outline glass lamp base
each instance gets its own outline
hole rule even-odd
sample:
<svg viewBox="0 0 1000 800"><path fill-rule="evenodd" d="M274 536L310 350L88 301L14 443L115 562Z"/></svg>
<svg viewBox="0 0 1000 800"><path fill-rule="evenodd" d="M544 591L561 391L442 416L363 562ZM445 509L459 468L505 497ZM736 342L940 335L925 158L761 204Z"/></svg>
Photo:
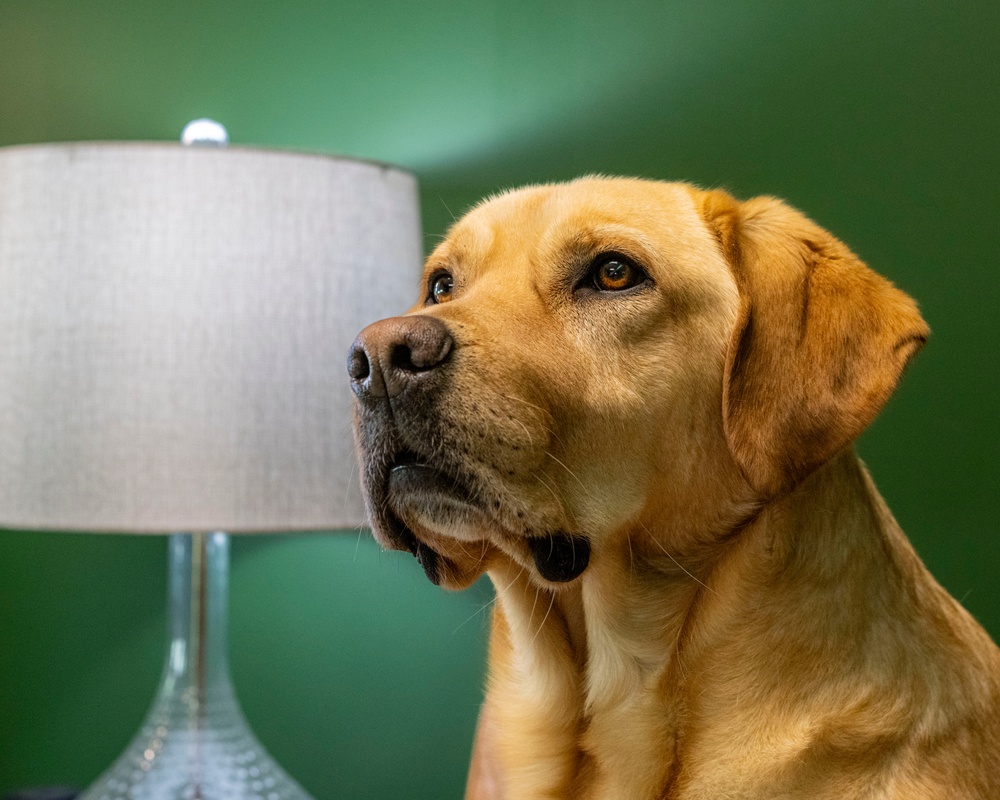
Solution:
<svg viewBox="0 0 1000 800"><path fill-rule="evenodd" d="M163 681L142 728L120 757L78 800L313 800L267 753L246 724L231 684L225 646L225 630L228 575L228 537L224 534L172 535L170 545L170 639Z"/></svg>
<svg viewBox="0 0 1000 800"><path fill-rule="evenodd" d="M189 730L184 727L187 709L183 697L160 697L138 735L106 773L81 796L80 800L247 800L311 800L310 796L276 764L248 728L237 708L215 711L210 728Z"/></svg>

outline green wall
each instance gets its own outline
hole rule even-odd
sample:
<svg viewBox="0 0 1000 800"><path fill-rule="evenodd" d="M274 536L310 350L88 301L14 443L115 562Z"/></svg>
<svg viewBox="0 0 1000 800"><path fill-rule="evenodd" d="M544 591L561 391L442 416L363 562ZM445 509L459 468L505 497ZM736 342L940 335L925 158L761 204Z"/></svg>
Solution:
<svg viewBox="0 0 1000 800"><path fill-rule="evenodd" d="M994 2L667 2L624 3L437 0L419 3L275 2L57 2L0 0L0 143L94 139L175 139L186 121L206 114L226 123L234 142L350 154L402 163L420 176L428 245L475 199L500 187L598 172L693 180L747 196L764 192L785 197L844 239L870 264L917 298L935 333L888 407L859 446L899 520L935 574L998 637L1000 560L995 519L1000 518L997 415L1000 284L996 276L1000 151L1000 5ZM380 553L367 537L335 535L235 541L231 636L234 675L247 715L269 749L319 800L383 797L459 797L480 688L488 586L449 596L431 587L408 557ZM162 654L165 543L157 539L4 533L0 535L0 793L19 784L86 783L112 760L137 727L157 682Z"/></svg>

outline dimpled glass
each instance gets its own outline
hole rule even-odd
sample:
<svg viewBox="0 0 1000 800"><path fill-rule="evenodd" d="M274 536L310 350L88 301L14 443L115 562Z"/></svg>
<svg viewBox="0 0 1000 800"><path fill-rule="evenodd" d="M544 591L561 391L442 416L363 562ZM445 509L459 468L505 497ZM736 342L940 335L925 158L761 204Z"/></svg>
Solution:
<svg viewBox="0 0 1000 800"><path fill-rule="evenodd" d="M226 647L229 543L226 533L171 535L169 546L169 638L165 669L159 690L142 728L120 757L78 800L312 800L310 796L274 762L248 727L231 685Z"/></svg>

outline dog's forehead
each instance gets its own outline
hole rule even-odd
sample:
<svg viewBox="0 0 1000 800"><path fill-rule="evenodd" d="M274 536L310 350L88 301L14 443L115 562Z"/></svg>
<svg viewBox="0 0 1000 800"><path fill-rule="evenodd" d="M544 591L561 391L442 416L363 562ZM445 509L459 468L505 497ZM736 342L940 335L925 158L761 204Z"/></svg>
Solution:
<svg viewBox="0 0 1000 800"><path fill-rule="evenodd" d="M705 233L688 185L640 180L588 178L562 184L526 187L489 198L471 211L457 223L436 254L438 258L474 264L485 264L515 249L520 252L553 253L578 242L584 236L600 237L606 230L644 240L689 242Z"/></svg>

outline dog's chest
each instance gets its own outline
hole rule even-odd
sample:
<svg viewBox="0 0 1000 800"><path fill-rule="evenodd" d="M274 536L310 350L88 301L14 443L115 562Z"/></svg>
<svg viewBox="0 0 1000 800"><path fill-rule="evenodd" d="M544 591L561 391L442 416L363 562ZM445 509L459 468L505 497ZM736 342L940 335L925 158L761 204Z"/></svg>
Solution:
<svg viewBox="0 0 1000 800"><path fill-rule="evenodd" d="M490 696L502 738L510 796L528 798L557 797L578 800L662 800L673 771L679 711L674 656L682 622L682 599L657 586L642 587L640 577L619 594L593 581L597 574L581 582L592 587L561 592L547 601L508 583L498 583L499 601Z"/></svg>
<svg viewBox="0 0 1000 800"><path fill-rule="evenodd" d="M678 697L669 689L675 637L670 635L673 620L661 604L646 609L639 603L628 610L603 602L586 615L587 646L581 747L593 766L587 781L591 786L580 786L580 797L636 800L660 798L669 781L673 765L678 716Z"/></svg>

